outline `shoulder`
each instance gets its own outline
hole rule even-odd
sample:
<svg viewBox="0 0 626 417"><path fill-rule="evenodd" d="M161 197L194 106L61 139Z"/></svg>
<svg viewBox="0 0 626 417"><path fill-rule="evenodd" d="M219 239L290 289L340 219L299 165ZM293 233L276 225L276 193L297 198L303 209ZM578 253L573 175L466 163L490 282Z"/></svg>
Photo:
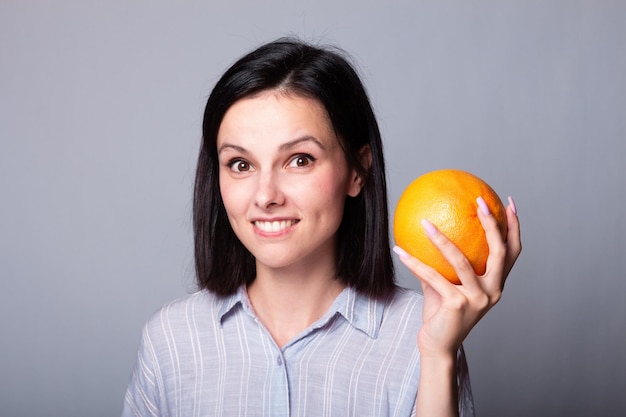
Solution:
<svg viewBox="0 0 626 417"><path fill-rule="evenodd" d="M388 323L395 323L400 322L407 323L412 323L416 326L421 326L422 320L423 295L415 290L400 287L396 287L385 303L384 314L384 321Z"/></svg>
<svg viewBox="0 0 626 417"><path fill-rule="evenodd" d="M217 296L205 290L197 292L174 300L164 305L150 316L144 327L144 335L175 331L175 330L184 328L192 324L197 325L197 321L203 321L202 325L208 325L215 317L220 308L223 303L223 298Z"/></svg>
<svg viewBox="0 0 626 417"><path fill-rule="evenodd" d="M396 287L386 302L387 309L405 308L414 306L421 307L423 303L423 295L415 290L402 287Z"/></svg>

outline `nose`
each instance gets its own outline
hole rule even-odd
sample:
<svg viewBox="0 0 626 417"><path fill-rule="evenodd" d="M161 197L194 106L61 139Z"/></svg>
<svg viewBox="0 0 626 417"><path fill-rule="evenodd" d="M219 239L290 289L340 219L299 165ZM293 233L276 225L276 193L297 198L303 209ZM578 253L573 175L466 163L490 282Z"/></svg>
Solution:
<svg viewBox="0 0 626 417"><path fill-rule="evenodd" d="M255 204L261 208L268 208L274 205L282 205L284 202L284 195L280 183L280 179L278 175L271 171L269 172L265 172L260 175L255 195Z"/></svg>

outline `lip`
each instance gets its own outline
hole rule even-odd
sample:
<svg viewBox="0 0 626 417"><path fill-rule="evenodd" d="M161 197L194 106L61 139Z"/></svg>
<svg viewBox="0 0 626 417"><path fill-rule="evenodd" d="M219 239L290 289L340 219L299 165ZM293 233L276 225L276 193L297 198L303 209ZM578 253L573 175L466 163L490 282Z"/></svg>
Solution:
<svg viewBox="0 0 626 417"><path fill-rule="evenodd" d="M301 220L292 218L288 219L282 218L284 219L256 219L252 221L253 226L258 233L265 235L275 235L282 234L289 230Z"/></svg>

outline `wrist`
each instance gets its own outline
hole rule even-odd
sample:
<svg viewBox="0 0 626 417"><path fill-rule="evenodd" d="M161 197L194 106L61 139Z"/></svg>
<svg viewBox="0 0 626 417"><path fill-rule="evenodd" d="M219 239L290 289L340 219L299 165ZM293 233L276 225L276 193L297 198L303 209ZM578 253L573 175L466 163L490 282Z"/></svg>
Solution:
<svg viewBox="0 0 626 417"><path fill-rule="evenodd" d="M421 363L421 367L434 368L438 369L441 371L454 371L456 364L456 352L430 352L426 353L420 353Z"/></svg>
<svg viewBox="0 0 626 417"><path fill-rule="evenodd" d="M442 346L436 343L428 343L428 339L418 337L418 349L420 352L420 356L422 360L427 359L431 359L438 362L452 361L453 364L456 360L459 347L447 346Z"/></svg>

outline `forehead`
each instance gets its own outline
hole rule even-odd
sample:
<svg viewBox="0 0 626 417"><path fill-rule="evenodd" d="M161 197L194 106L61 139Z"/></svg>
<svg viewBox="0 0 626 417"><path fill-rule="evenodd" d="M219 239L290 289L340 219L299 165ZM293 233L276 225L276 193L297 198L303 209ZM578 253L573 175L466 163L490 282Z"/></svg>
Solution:
<svg viewBox="0 0 626 417"><path fill-rule="evenodd" d="M219 142L243 139L248 135L259 136L268 135L285 140L293 139L292 136L300 134L321 135L320 139L329 136L336 140L334 130L327 112L323 105L315 99L281 91L271 90L249 97L243 98L235 102L226 112L220 124L217 140L219 146Z"/></svg>

